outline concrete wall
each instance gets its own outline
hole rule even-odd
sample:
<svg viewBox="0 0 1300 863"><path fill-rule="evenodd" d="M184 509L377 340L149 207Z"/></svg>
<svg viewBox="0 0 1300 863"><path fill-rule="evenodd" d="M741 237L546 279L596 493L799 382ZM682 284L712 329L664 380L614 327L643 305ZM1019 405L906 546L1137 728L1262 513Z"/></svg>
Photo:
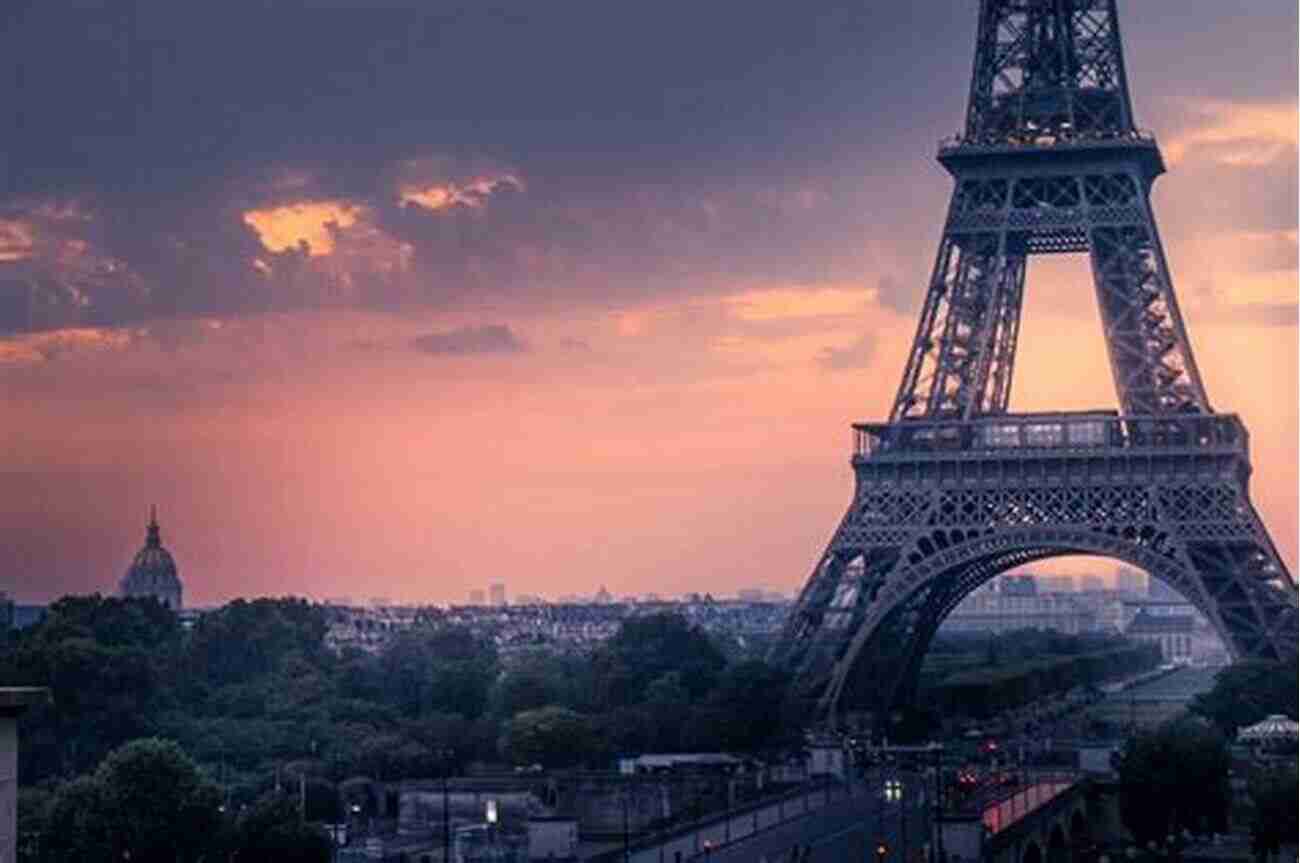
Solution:
<svg viewBox="0 0 1300 863"><path fill-rule="evenodd" d="M790 821L805 817L826 807L850 799L846 786L834 785L812 790L797 792L764 803L742 808L727 816L702 820L691 825L686 825L660 838L635 843L628 859L633 863L676 863L690 860L710 848L718 849ZM592 859L594 863L621 863L623 851L619 849ZM860 788L857 795L862 799L862 792Z"/></svg>

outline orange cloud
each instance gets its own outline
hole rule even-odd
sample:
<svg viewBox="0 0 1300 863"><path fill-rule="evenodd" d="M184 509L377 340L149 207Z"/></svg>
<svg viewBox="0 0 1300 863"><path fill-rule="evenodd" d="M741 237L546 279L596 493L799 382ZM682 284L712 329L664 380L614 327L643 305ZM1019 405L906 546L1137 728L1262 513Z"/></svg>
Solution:
<svg viewBox="0 0 1300 863"><path fill-rule="evenodd" d="M486 199L502 187L523 188L523 182L513 174L504 174L494 177L480 177L463 184L452 182L424 183L416 182L405 183L399 187L399 201L404 205L414 205L435 211L459 204L476 208L481 207Z"/></svg>
<svg viewBox="0 0 1300 863"><path fill-rule="evenodd" d="M795 318L826 317L861 314L865 308L876 301L878 291L856 285L810 289L798 287L749 291L729 297L727 303L732 314L741 320L760 321Z"/></svg>
<svg viewBox="0 0 1300 863"><path fill-rule="evenodd" d="M78 327L23 335L0 340L0 368L38 364L49 360L59 355L92 353L125 348L133 342L133 331L121 328Z"/></svg>
<svg viewBox="0 0 1300 863"><path fill-rule="evenodd" d="M34 243L34 236L31 226L23 221L10 219L0 219L0 262L23 260L31 256Z"/></svg>
<svg viewBox="0 0 1300 863"><path fill-rule="evenodd" d="M361 214L361 207L339 200L307 201L279 207L248 211L243 214L243 221L255 230L263 246L269 251L278 252L295 248L306 242L311 257L328 256L335 247L335 231L352 226Z"/></svg>
<svg viewBox="0 0 1300 863"><path fill-rule="evenodd" d="M1201 102L1194 108L1201 119L1190 128L1178 133L1163 147L1170 166L1180 163L1194 150L1209 149L1212 162L1235 167L1255 167L1270 164L1297 147L1297 129L1300 119L1295 104L1240 104L1216 101Z"/></svg>

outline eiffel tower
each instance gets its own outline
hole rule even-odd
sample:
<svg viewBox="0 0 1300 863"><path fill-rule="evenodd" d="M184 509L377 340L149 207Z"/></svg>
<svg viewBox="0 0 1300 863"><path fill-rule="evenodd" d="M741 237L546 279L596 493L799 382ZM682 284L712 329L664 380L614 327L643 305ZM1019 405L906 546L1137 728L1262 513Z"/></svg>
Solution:
<svg viewBox="0 0 1300 863"><path fill-rule="evenodd" d="M1210 621L1233 657L1279 659L1297 654L1297 589L1249 498L1249 436L1239 417L1212 410L1188 341L1148 194L1165 165L1154 137L1134 126L1115 0L981 0L973 78L963 134L940 145L938 159L956 183L913 344L888 422L854 425L854 499L794 606L771 657L793 671L798 691L831 725L848 713L869 712L879 718L914 701L922 659L940 623L969 592L1008 569L1061 555L1100 555L1126 562L1169 584ZM1030 255L1088 253L1120 412L1008 413L1027 262Z"/></svg>

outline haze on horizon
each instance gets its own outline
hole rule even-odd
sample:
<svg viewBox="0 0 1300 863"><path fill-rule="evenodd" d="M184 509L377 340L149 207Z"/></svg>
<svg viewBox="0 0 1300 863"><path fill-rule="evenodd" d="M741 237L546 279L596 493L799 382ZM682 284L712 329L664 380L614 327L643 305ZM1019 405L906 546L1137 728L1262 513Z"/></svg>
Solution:
<svg viewBox="0 0 1300 863"><path fill-rule="evenodd" d="M144 0L97 5L32 0L0 10L0 504L1 588L26 601L117 587L154 503L192 605L257 594L388 596L400 601L456 601L496 580L515 594L729 592L758 584L790 593L801 586L850 496L849 423L885 416L898 383L952 185L932 153L964 116L977 4L970 2L751 4L474 4L308 0L277 4ZM1170 168L1153 197L1190 336L1215 410L1240 413L1252 434L1252 496L1292 572L1297 568L1297 7L1287 1L1124 3L1120 11L1138 124L1156 131ZM1022 410L1115 406L1085 259L1033 260L1011 408Z"/></svg>

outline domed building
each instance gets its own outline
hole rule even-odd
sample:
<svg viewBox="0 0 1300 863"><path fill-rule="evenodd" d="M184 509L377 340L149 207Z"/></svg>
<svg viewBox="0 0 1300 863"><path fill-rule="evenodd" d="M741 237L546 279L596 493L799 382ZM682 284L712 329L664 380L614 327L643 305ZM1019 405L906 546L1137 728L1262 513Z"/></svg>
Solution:
<svg viewBox="0 0 1300 863"><path fill-rule="evenodd" d="M151 596L177 613L182 609L182 597L183 589L173 557L161 544L160 531L155 508L151 508L151 517L148 525L145 545L136 555L130 567L120 582L119 592L122 597L142 597Z"/></svg>

